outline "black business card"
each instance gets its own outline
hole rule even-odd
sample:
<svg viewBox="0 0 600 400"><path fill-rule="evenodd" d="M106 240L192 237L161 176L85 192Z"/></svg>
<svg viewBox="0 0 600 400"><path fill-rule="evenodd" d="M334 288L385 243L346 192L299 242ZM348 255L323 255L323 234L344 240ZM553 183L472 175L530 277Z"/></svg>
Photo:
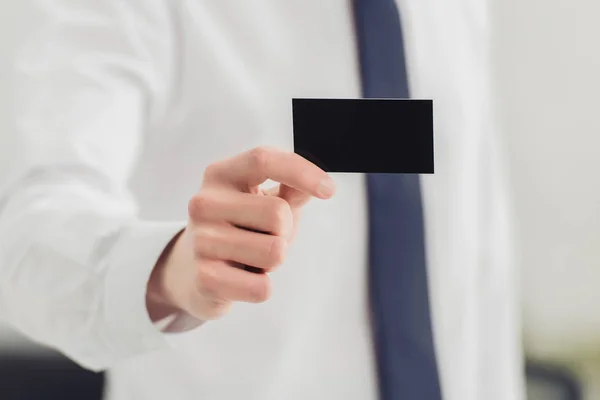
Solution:
<svg viewBox="0 0 600 400"><path fill-rule="evenodd" d="M431 100L396 99L306 99L293 99L294 151L328 172L379 173L412 173L427 174L434 173L433 105Z"/></svg>

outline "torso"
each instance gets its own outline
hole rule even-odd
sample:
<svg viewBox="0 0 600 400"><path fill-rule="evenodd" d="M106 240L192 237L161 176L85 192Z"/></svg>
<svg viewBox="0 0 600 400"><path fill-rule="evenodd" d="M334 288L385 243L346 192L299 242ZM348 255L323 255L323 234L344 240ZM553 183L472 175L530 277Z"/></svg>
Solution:
<svg viewBox="0 0 600 400"><path fill-rule="evenodd" d="M334 175L339 190L333 201L313 201L305 212L298 237L284 266L272 275L274 290L272 300L262 305L238 304L226 318L184 334L169 337L175 349L130 360L111 372L110 400L141 399L324 399L375 400L376 384L366 299L366 208L363 175ZM286 1L272 0L257 2L183 0L177 12L181 48L179 72L166 118L150 132L132 184L144 218L168 220L186 218L187 201L200 186L203 169L210 163L258 145L270 145L292 150L291 97L360 97L360 87L349 1ZM489 135L495 134L489 127L484 55L472 36L486 26L469 24L469 18L440 0L429 0L425 4L402 1L411 84L414 97L433 98L436 116L436 175L423 178L434 326L444 389L448 400L515 399L515 381L510 369L515 351L507 337L510 327L490 335L483 316L500 302L509 286L507 278L495 286L489 283L508 273L504 260L490 261L494 252L481 253L493 242L498 244L493 251L502 252L505 243L481 234L495 228L496 214L487 185L494 185ZM500 305L496 314L510 319L511 311ZM497 370L486 359L501 361Z"/></svg>

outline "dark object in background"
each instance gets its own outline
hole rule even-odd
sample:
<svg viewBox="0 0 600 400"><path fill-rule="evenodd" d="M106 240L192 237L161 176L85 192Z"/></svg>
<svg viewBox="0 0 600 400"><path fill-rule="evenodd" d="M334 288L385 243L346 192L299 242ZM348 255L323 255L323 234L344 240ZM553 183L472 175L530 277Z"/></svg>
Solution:
<svg viewBox="0 0 600 400"><path fill-rule="evenodd" d="M64 357L56 355L6 354L0 352L0 399L5 400L101 400L104 386L104 375L91 372L83 369Z"/></svg>
<svg viewBox="0 0 600 400"><path fill-rule="evenodd" d="M526 366L528 397L529 400L583 400L579 382L568 370L562 368L528 362Z"/></svg>
<svg viewBox="0 0 600 400"><path fill-rule="evenodd" d="M293 111L294 151L328 172L355 173L406 173L429 174L434 172L433 109L433 102L429 100L389 99L292 99Z"/></svg>
<svg viewBox="0 0 600 400"><path fill-rule="evenodd" d="M8 354L0 353L0 400L102 400L103 391L105 380L104 375L86 371L64 357L59 355L42 356L27 354ZM579 383L570 372L560 368L528 362L526 367L528 400L583 400Z"/></svg>

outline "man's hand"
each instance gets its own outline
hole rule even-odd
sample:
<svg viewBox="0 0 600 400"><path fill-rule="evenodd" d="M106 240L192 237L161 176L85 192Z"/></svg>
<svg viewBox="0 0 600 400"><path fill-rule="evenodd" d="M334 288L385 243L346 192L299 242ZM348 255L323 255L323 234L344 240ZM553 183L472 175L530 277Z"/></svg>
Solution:
<svg viewBox="0 0 600 400"><path fill-rule="evenodd" d="M206 169L201 189L189 202L189 223L183 232L170 244L157 264L148 285L148 307L151 318L155 320L171 312L181 310L201 320L209 320L219 318L227 312L234 301L257 303L268 300L271 290L271 283L267 272L271 272L285 260L287 249L295 234L301 209L312 197L326 199L332 196L335 190L333 181L325 172L299 155L270 148L256 148L231 158L211 165ZM258 187L268 179L278 182L279 186L264 192Z"/></svg>

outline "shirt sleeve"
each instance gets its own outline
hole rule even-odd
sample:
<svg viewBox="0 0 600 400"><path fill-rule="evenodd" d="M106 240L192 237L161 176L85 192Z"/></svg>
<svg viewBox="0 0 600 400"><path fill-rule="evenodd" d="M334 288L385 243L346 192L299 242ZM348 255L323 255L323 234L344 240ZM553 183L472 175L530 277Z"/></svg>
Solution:
<svg viewBox="0 0 600 400"><path fill-rule="evenodd" d="M165 246L185 225L185 221L164 222L140 220L128 183L148 131L162 118L168 104L175 68L171 2L159 0L37 0L26 22L32 32L14 61L14 112L11 116L15 146L7 150L16 154L7 171L2 171L0 190L0 317L35 341L57 349L88 369L102 370L126 358L166 346L165 337L150 320L145 307L146 285L152 269Z"/></svg>

